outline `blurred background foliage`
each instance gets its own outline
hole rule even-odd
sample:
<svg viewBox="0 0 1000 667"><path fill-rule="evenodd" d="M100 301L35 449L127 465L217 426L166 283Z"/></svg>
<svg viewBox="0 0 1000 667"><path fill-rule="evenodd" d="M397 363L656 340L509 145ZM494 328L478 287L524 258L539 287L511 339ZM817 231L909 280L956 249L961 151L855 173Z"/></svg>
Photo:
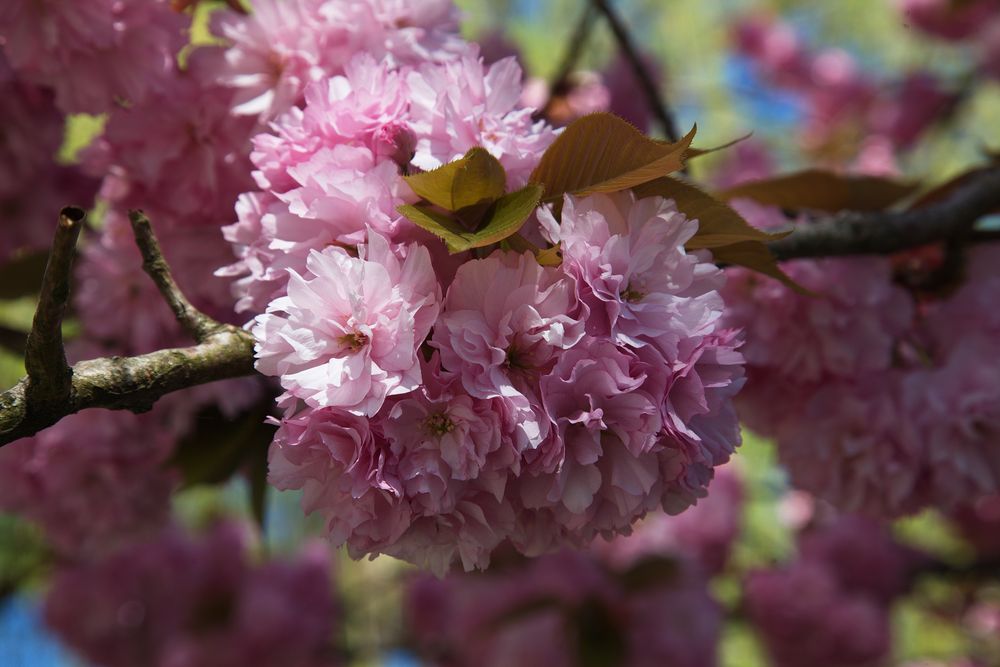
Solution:
<svg viewBox="0 0 1000 667"><path fill-rule="evenodd" d="M684 130L697 121L699 145L715 146L751 132L778 155L781 171L809 165L791 131L806 113L794 96L766 85L732 49L730 31L734 20L749 13L781 16L815 48L835 46L850 52L871 73L890 76L918 69L933 72L952 82L964 81L971 63L960 46L929 39L910 29L889 2L882 0L730 0L704 1L620 0L616 4L642 48L662 65L664 93ZM4 667L78 665L43 632L33 602L44 573L45 549L34 529L9 517L0 517L0 646L6 647ZM401 636L401 581L410 566L386 557L360 562L338 555L336 579L345 612L344 637L355 665L416 665L398 646ZM771 444L748 434L735 460L747 482L744 526L729 571L714 582L716 595L726 604L737 605L740 571L782 560L793 550L793 536L783 515L787 486ZM558 67L584 3L579 0L458 0L466 15L464 34L471 40L498 33L522 51L524 68L532 76L551 78ZM984 148L1000 148L1000 85L988 84L969 89L951 122L936 127L899 160L905 178L928 183L943 181L980 161ZM947 612L964 591L939 579L923 582L895 611L895 660L945 659L965 655L970 640ZM198 486L176 496L178 514L193 525L220 514L249 514L244 480L237 479L221 487ZM298 494L271 492L262 549L278 554L318 533L298 509ZM950 562L963 563L972 554L941 517L929 512L898 522L894 529L906 543L917 545ZM721 662L726 667L754 667L768 664L752 631L734 615L722 637ZM100 117L76 116L69 123L61 158L68 162L101 130ZM599 72L612 58L616 49L608 29L599 22L578 65ZM34 307L32 298L0 301L0 328L27 332ZM0 345L0 387L9 387L24 373L20 358ZM695 178L708 177L723 155L713 154L692 164ZM204 21L197 22L196 41L208 40ZM981 593L1000 600L1000 585ZM202 5L202 16L212 5Z"/></svg>

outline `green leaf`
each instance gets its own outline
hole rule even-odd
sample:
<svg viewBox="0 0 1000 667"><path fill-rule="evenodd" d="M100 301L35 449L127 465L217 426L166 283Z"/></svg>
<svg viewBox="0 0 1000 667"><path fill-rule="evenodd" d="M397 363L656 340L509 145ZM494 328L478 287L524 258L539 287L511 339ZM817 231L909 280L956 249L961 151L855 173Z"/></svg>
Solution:
<svg viewBox="0 0 1000 667"><path fill-rule="evenodd" d="M403 177L414 192L428 202L443 209L453 212L487 203L491 203L503 196L506 185L506 173L500 162L482 147L473 147L461 158L431 171Z"/></svg>
<svg viewBox="0 0 1000 667"><path fill-rule="evenodd" d="M647 137L626 121L610 113L595 113L581 118L569 125L547 150L529 179L530 183L545 185L544 196L546 200L560 200L565 193L583 195L601 192L609 193L631 188L681 169L683 165L683 156L688 149L696 131L696 126L680 141L673 143L658 142Z"/></svg>
<svg viewBox="0 0 1000 667"><path fill-rule="evenodd" d="M714 248L746 241L756 241L764 243L786 237L791 231L768 233L752 226L737 212L725 203L711 196L692 184L669 177L664 177L637 187L633 190L637 198L643 198L651 196L661 196L675 201L679 210L689 217L699 220L699 230L685 246L689 249Z"/></svg>
<svg viewBox="0 0 1000 667"><path fill-rule="evenodd" d="M13 299L37 293L40 287L48 256L48 252L36 252L20 255L9 261L0 264L0 299Z"/></svg>
<svg viewBox="0 0 1000 667"><path fill-rule="evenodd" d="M807 170L748 183L716 193L719 198L727 200L740 197L746 197L762 203L790 209L809 209L832 212L843 210L866 211L884 210L916 191L916 185L879 177L863 176L848 176L820 170Z"/></svg>
<svg viewBox="0 0 1000 667"><path fill-rule="evenodd" d="M455 253L461 252L468 248L468 238L472 233L462 228L456 221L446 215L436 211L426 205L401 205L396 208L398 212L426 231L436 235L444 240L450 252Z"/></svg>
<svg viewBox="0 0 1000 667"><path fill-rule="evenodd" d="M516 233L538 205L542 192L542 187L538 185L530 185L499 198L485 215L482 226L474 231L465 230L452 219L425 206L419 205L400 205L397 210L420 227L438 236L444 240L450 252L455 253L500 242Z"/></svg>

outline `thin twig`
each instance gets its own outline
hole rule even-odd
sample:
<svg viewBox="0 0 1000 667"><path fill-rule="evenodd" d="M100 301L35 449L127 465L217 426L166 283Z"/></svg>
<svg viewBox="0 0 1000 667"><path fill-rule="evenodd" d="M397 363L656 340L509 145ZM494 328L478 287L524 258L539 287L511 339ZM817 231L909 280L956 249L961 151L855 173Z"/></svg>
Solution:
<svg viewBox="0 0 1000 667"><path fill-rule="evenodd" d="M129 217L137 243L143 258L143 269L151 278L178 321L196 341L201 342L219 328L220 324L197 309L191 304L177 286L147 217L140 210L129 211Z"/></svg>
<svg viewBox="0 0 1000 667"><path fill-rule="evenodd" d="M588 3L584 8L576 25L571 33L564 56L549 87L549 97L544 108L539 111L542 116L549 110L556 97L565 93L570 77L575 70L588 40L597 15L594 6Z"/></svg>
<svg viewBox="0 0 1000 667"><path fill-rule="evenodd" d="M68 285L73 245L83 216L79 209L64 209L43 283L42 293L28 345L28 375L12 388L0 394L0 446L34 434L71 414L90 408L123 409L139 412L149 410L160 397L175 391L218 380L253 374L253 336L240 328L220 323L195 309L179 291L147 219L139 212L131 216L137 243L144 257L144 267L179 320L198 341L198 345L186 348L166 349L135 357L108 357L79 362L70 369L66 363L59 326L63 307L68 299Z"/></svg>
<svg viewBox="0 0 1000 667"><path fill-rule="evenodd" d="M69 299L71 274L76 245L86 213L81 209L67 206L60 213L52 246L45 269L32 326L26 341L24 362L28 380L27 391L31 401L39 407L64 401L70 393L71 381L71 370L66 359L62 335L62 324L64 312Z"/></svg>
<svg viewBox="0 0 1000 667"><path fill-rule="evenodd" d="M796 228L789 236L767 245L779 260L799 258L856 255L888 254L934 242L947 240L965 235L977 220L1000 209L1000 167L983 172L953 192L945 199L920 208L899 212L847 212L836 214ZM974 233L966 237L971 241L987 240L982 233Z"/></svg>
<svg viewBox="0 0 1000 667"><path fill-rule="evenodd" d="M673 114L637 49L633 44L629 31L612 7L610 0L593 0L594 6L604 15L623 54L628 61L645 96L649 107L670 141L678 141L680 137Z"/></svg>

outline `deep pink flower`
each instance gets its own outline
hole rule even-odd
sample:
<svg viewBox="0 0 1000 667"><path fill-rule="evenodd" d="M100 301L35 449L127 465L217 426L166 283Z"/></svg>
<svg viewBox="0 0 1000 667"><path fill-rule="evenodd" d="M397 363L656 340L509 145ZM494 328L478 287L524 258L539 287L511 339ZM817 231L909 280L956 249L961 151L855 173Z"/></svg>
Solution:
<svg viewBox="0 0 1000 667"><path fill-rule="evenodd" d="M965 504L956 509L951 515L952 520L962 536L973 545L977 552L986 557L995 557L1000 556L1000 494L980 498Z"/></svg>
<svg viewBox="0 0 1000 667"><path fill-rule="evenodd" d="M995 0L975 0L963 3L955 3L948 0L895 0L896 7L904 16L908 23L930 34L947 40L958 41L974 35L1000 11L1000 3Z"/></svg>
<svg viewBox="0 0 1000 667"><path fill-rule="evenodd" d="M116 110L111 114L104 132L83 154L84 165L95 175L105 175L104 196L123 207L144 209L161 225L187 226L206 225L216 227L231 220L233 203L238 194L251 186L248 140L253 126L252 120L232 118L228 111L231 92L214 82L214 69L219 53L203 48L191 53L185 72L170 79L169 87L138 104Z"/></svg>
<svg viewBox="0 0 1000 667"><path fill-rule="evenodd" d="M926 447L923 484L935 505L946 509L971 499L1000 492L1000 387L996 381L1000 368L996 338L977 332L967 332L961 344L951 349L940 367L930 371L914 371L907 379L906 396L912 420L919 429Z"/></svg>
<svg viewBox="0 0 1000 667"><path fill-rule="evenodd" d="M161 410L138 416L124 411L88 410L65 418L56 425L0 449L0 508L40 523L48 540L59 553L74 558L86 558L105 553L123 543L146 535L162 526L169 514L169 496L176 480L163 466L174 445Z"/></svg>
<svg viewBox="0 0 1000 667"><path fill-rule="evenodd" d="M744 600L750 619L761 638L776 667L799 667L806 665L817 667L874 667L884 660L890 649L889 610L870 598L843 590L831 572L822 564L810 561L800 561L782 569L751 572L744 586Z"/></svg>
<svg viewBox="0 0 1000 667"><path fill-rule="evenodd" d="M666 559L659 564L667 575L641 587L628 587L618 578L626 570L605 565L595 553L564 551L536 559L515 561L497 572L455 575L443 580L415 576L407 592L406 621L421 656L432 661L449 657L458 664L479 664L494 667L513 664L538 667L575 666L595 655L625 667L650 667L667 664L685 667L705 667L715 664L722 610L707 592L705 581L697 571Z"/></svg>
<svg viewBox="0 0 1000 667"><path fill-rule="evenodd" d="M232 524L218 524L203 538L187 535L169 528L153 540L118 551L100 562L73 566L58 572L45 604L45 620L65 642L89 660L111 667L130 667L141 664L162 667L196 666L231 667L250 664L272 667L329 667L337 663L330 643L337 611L330 590L327 556L321 550L309 549L293 560L251 565L243 530Z"/></svg>

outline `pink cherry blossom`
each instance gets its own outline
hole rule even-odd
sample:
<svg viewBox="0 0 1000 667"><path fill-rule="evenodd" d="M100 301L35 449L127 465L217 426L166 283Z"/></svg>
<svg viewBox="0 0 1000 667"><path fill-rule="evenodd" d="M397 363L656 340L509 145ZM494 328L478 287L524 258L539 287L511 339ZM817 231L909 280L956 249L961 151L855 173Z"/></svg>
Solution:
<svg viewBox="0 0 1000 667"><path fill-rule="evenodd" d="M323 81L343 73L352 57L360 53L379 59L386 57L394 66L451 59L467 48L457 35L457 12L451 0L438 0L416 3L393 0L366 0L355 2L328 0L295 0L291 2L255 0L249 15L232 12L220 12L214 16L213 31L231 43L219 80L237 90L233 110L235 115L259 116L263 120L270 120L297 106L310 83Z"/></svg>
<svg viewBox="0 0 1000 667"><path fill-rule="evenodd" d="M487 67L471 53L456 60L437 65L428 64L419 67L406 77L411 97L411 123L418 140L413 164L427 171L459 158L474 146L482 146L501 161L507 172L508 187L512 189L523 186L545 148L556 138L552 128L542 122L532 122L532 109L519 107L522 74L521 69L513 58L502 59Z"/></svg>
<svg viewBox="0 0 1000 667"><path fill-rule="evenodd" d="M30 438L22 439L0 449L0 508L37 522L56 551L74 558L85 558L106 553L117 545L149 534L165 522L169 514L169 497L176 480L163 466L174 442L164 424L164 411L139 416L126 412L87 410L71 416Z"/></svg>
<svg viewBox="0 0 1000 667"><path fill-rule="evenodd" d="M933 370L912 372L908 379L907 396L912 417L920 430L927 447L923 484L937 506L947 509L968 499L1000 492L1000 389L995 380L1000 369L995 338L968 331L961 345L952 349L941 366Z"/></svg>
<svg viewBox="0 0 1000 667"><path fill-rule="evenodd" d="M549 666L560 665L570 667L598 654L616 665L649 667L666 664L692 667L716 664L716 646L721 624L721 610L706 589L705 581L696 570L665 560L659 565L673 574L641 587L628 587L618 577L627 570L607 566L593 553L564 551L537 559L515 561L497 572L453 575L444 580L416 576L407 589L407 626L414 637L419 655L434 662L449 658L457 664Z"/></svg>
<svg viewBox="0 0 1000 667"><path fill-rule="evenodd" d="M887 657L890 647L889 611L873 599L841 589L832 573L819 562L800 561L782 569L757 571L750 574L744 586L744 603L751 621L762 639L775 667L798 667L805 665L820 667L875 667Z"/></svg>
<svg viewBox="0 0 1000 667"><path fill-rule="evenodd" d="M121 210L109 209L105 216L104 228L84 248L76 270L77 282L74 297L86 335L94 340L113 344L119 353L138 354L189 343L173 315L160 296L155 285L142 268L142 261L129 223ZM226 243L217 230L210 227L176 229L155 223L162 249L184 293L195 306L222 321L235 322L227 281L213 277L216 268L229 260L230 254Z"/></svg>
<svg viewBox="0 0 1000 667"><path fill-rule="evenodd" d="M338 407L360 415L373 416L381 407L386 397L412 391L421 382L417 353L438 313L440 293L426 248L410 248L404 261L394 256L384 238L370 231L367 244L356 258L338 246L311 252L307 261L308 274L301 276L292 271L286 296L272 301L266 314L258 317L254 325L258 371L278 377L290 396L300 398L313 407Z"/></svg>
<svg viewBox="0 0 1000 667"><path fill-rule="evenodd" d="M190 54L186 71L170 79L168 88L138 104L116 110L111 114L104 132L84 153L83 161L92 174L106 174L103 195L124 208L142 208L162 224L185 226L208 225L215 227L230 220L233 203L240 192L250 187L248 154L252 120L232 118L229 114L231 92L214 82L214 71L219 54L211 49L202 48Z"/></svg>
<svg viewBox="0 0 1000 667"><path fill-rule="evenodd" d="M143 101L150 92L159 90L176 70L176 56L186 41L187 18L171 9L168 0L92 0L82 3L71 0L10 0L0 7L0 41L14 69L31 81L54 88L58 104L66 113L102 113L108 111L120 100L136 103Z"/></svg>
<svg viewBox="0 0 1000 667"><path fill-rule="evenodd" d="M651 514L638 524L631 536L617 538L609 542L596 541L594 548L602 552L605 558L620 568L640 562L651 555L674 554L687 558L692 565L711 575L717 574L725 568L732 546L740 533L744 508L744 484L733 463L716 468L714 477L707 490L707 495L682 513L675 515L660 513Z"/></svg>
<svg viewBox="0 0 1000 667"><path fill-rule="evenodd" d="M576 278L581 299L589 308L588 331L598 335L610 335L618 344L636 347L652 345L673 362L681 353L681 342L712 331L723 305L718 291L724 280L721 271L708 261L707 255L686 252L683 246L697 231L698 223L678 212L673 202L659 197L652 197L636 201L631 192L578 198L567 196L558 223L550 210L544 210L538 215L544 232L552 243L560 243L565 267Z"/></svg>
<svg viewBox="0 0 1000 667"><path fill-rule="evenodd" d="M337 611L331 594L326 553L310 546L294 559L254 565L250 560L245 530L233 524L217 524L205 536L191 536L171 527L149 541L125 548L98 562L71 566L58 572L45 603L45 620L61 639L87 659L111 667L130 667L134 665L229 667L251 664L272 667L330 667L338 663L330 642Z"/></svg>
<svg viewBox="0 0 1000 667"><path fill-rule="evenodd" d="M4 220L0 227L0 263L18 251L43 249L50 245L60 207L69 203L88 208L96 189L96 184L73 167L58 165L55 158L63 140L64 116L56 107L51 92L22 80L11 71L4 55L0 51L0 210L4 210Z"/></svg>
<svg viewBox="0 0 1000 667"><path fill-rule="evenodd" d="M897 8L910 24L932 35L949 40L961 40L976 34L1000 9L1000 4L995 0L976 0L964 3L953 3L948 0L894 0Z"/></svg>
<svg viewBox="0 0 1000 667"><path fill-rule="evenodd" d="M547 433L548 424L538 415L539 399L533 385L533 375L550 367L559 351L574 346L584 334L578 315L573 282L556 269L540 266L531 255L498 252L485 259L469 261L460 268L447 294L431 343L440 353L443 367L460 375L465 388L472 396L483 399L502 398L516 422L519 438L532 447L537 446ZM503 284L504 290L494 289Z"/></svg>

